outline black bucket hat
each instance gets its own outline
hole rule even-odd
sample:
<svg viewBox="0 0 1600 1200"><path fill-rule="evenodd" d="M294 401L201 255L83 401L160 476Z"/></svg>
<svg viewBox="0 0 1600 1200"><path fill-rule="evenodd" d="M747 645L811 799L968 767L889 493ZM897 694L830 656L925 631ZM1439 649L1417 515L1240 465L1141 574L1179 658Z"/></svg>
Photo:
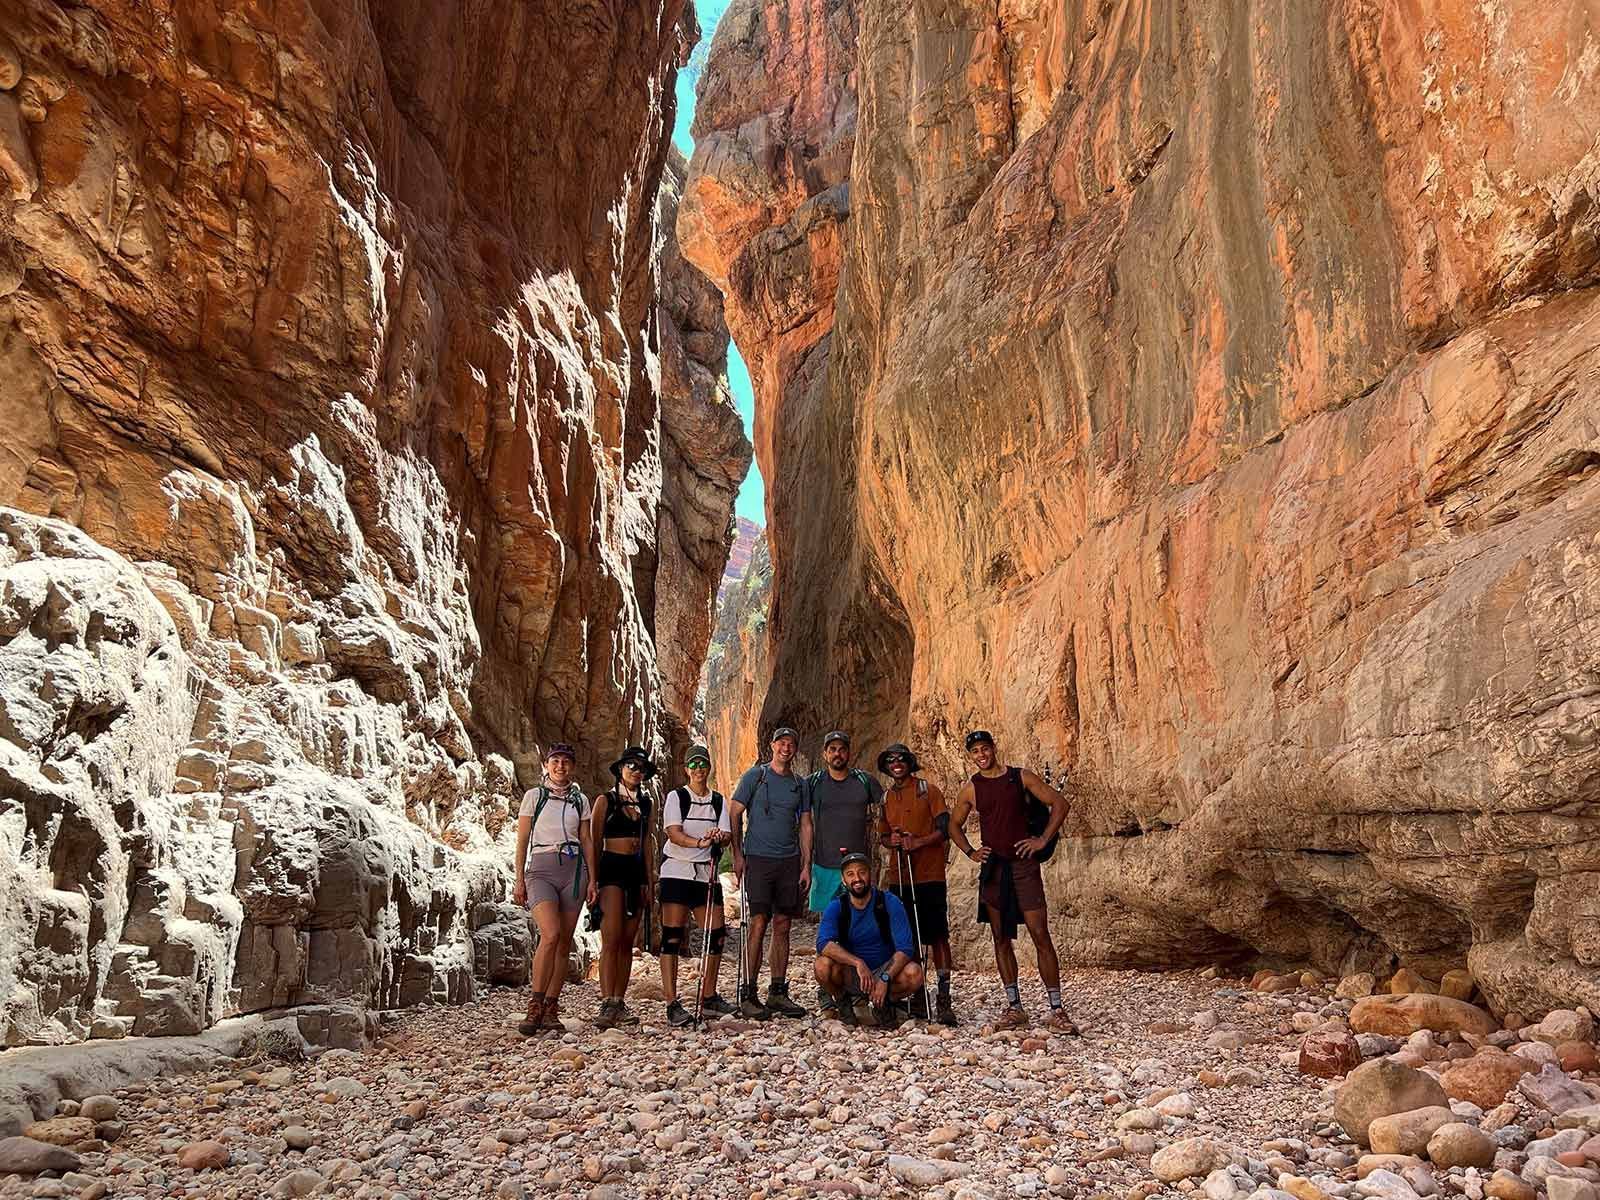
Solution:
<svg viewBox="0 0 1600 1200"><path fill-rule="evenodd" d="M920 772L920 763L913 752L904 743L895 743L886 747L879 755L877 761L878 772L889 775L887 759L892 755L901 755L908 759L910 772L914 774Z"/></svg>
<svg viewBox="0 0 1600 1200"><path fill-rule="evenodd" d="M630 746L610 766L610 770L614 777L619 778L623 766L632 763L638 765L647 781L656 775L656 768L645 749L639 746Z"/></svg>

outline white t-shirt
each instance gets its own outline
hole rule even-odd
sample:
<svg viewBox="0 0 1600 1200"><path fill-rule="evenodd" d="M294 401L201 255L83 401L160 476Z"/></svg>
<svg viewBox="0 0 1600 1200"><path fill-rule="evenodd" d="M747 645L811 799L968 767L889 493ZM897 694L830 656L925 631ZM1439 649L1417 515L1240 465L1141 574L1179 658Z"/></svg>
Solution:
<svg viewBox="0 0 1600 1200"><path fill-rule="evenodd" d="M531 831L528 843L528 854L551 852L560 849L565 845L578 843L580 830L590 814L590 803L576 785L570 787L565 798L550 792L537 821ZM534 817L541 788L536 787L524 792L518 817Z"/></svg>
<svg viewBox="0 0 1600 1200"><path fill-rule="evenodd" d="M710 793L696 797L686 786L669 792L664 802L663 829L678 825L689 838L698 838L715 829L731 833L731 804L724 799L719 817L715 817ZM722 847L683 847L669 839L665 842L660 877L707 882L710 874L706 866L713 861L714 854L720 857Z"/></svg>

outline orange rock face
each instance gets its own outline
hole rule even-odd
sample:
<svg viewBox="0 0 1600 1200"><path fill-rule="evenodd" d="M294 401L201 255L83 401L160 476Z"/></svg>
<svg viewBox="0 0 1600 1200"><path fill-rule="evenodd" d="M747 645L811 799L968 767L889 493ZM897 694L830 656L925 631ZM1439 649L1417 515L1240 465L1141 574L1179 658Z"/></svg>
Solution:
<svg viewBox="0 0 1600 1200"><path fill-rule="evenodd" d="M737 485L750 454L718 379L726 345L719 295L668 244L675 191L658 215L677 69L699 32L682 1L560 9L507 3L224 6L18 0L6 5L0 76L0 775L0 793L23 804L29 835L0 842L0 873L24 883L0 924L0 1036L7 1042L191 1031L233 1011L355 997L385 1005L455 999L526 973L527 929L504 898L515 801L551 740L575 742L586 787L623 743L680 741L691 712Z"/></svg>
<svg viewBox="0 0 1600 1200"><path fill-rule="evenodd" d="M772 24L719 28L705 89L749 103L707 107L701 122L740 154L697 153L688 186L726 282L734 337L763 371L757 444L768 482L773 549L772 680L761 723L854 727L862 754L904 737L953 785L964 728L994 728L1004 757L1065 775L1075 804L1069 840L1047 870L1060 938L1079 960L1156 965L1257 949L1331 970L1382 970L1397 952L1430 978L1469 955L1481 991L1498 1008L1600 1001L1600 920L1589 796L1600 762L1588 632L1600 619L1600 453L1592 418L1600 391L1600 249L1592 16L1583 4L1386 6L1341 0L1302 20L1148 3L989 6L862 3L846 72L816 33L842 10L795 0L780 45ZM796 185L846 107L855 113L847 221L797 221L833 177ZM776 106L761 86L804 62L803 104ZM854 104L819 102L840 79L854 86Z"/></svg>

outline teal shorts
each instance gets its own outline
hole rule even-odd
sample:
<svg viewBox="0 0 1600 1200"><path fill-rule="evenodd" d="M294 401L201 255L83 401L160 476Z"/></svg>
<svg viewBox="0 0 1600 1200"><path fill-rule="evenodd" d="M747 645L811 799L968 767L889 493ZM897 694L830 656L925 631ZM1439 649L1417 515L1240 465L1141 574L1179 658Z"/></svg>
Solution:
<svg viewBox="0 0 1600 1200"><path fill-rule="evenodd" d="M842 874L840 869L829 868L813 864L811 870L811 881L809 897L809 907L812 912L821 913L838 894L841 888Z"/></svg>

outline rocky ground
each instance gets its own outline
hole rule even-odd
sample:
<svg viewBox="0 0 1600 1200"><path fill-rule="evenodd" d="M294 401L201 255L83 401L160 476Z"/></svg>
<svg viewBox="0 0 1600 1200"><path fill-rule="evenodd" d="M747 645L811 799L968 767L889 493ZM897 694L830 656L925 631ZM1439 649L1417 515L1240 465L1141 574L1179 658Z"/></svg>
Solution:
<svg viewBox="0 0 1600 1200"><path fill-rule="evenodd" d="M700 1033L666 1029L659 1000L635 999L645 1026L633 1033L593 1029L594 985L567 989L567 1033L526 1041L514 1031L521 995L507 990L468 1006L398 1013L367 1052L329 1051L308 1062L280 1063L269 1051L218 1073L156 1079L112 1095L63 1102L61 1115L28 1131L75 1147L0 1141L0 1167L46 1166L53 1171L1 1177L0 1196L303 1196L397 1197L872 1196L1149 1196L1164 1189L1214 1200L1407 1200L1440 1194L1503 1200L1594 1200L1600 1112L1582 1074L1594 1070L1592 1021L1580 1010L1523 1033L1420 1032L1405 1039L1349 1029L1356 1002L1305 976L1228 980L1199 975L1081 972L1066 979L1084 1038L993 1031L999 993L991 976L957 976L961 1027L858 1030L810 1019L764 1025L728 1019ZM1353 1024L1459 1023L1468 1004L1434 996L1360 1001ZM1519 1059L1503 1085L1511 1098L1492 1110L1443 1095L1462 1063ZM1338 1070L1368 1058L1343 1085L1311 1074L1330 1054ZM1588 1043L1589 1061L1556 1062L1555 1038L1567 1058ZM1433 1100L1448 1108L1373 1120ZM1366 1144L1417 1157L1363 1157ZM809 975L809 959L799 957L790 975ZM796 998L812 1005L813 989L796 985Z"/></svg>

